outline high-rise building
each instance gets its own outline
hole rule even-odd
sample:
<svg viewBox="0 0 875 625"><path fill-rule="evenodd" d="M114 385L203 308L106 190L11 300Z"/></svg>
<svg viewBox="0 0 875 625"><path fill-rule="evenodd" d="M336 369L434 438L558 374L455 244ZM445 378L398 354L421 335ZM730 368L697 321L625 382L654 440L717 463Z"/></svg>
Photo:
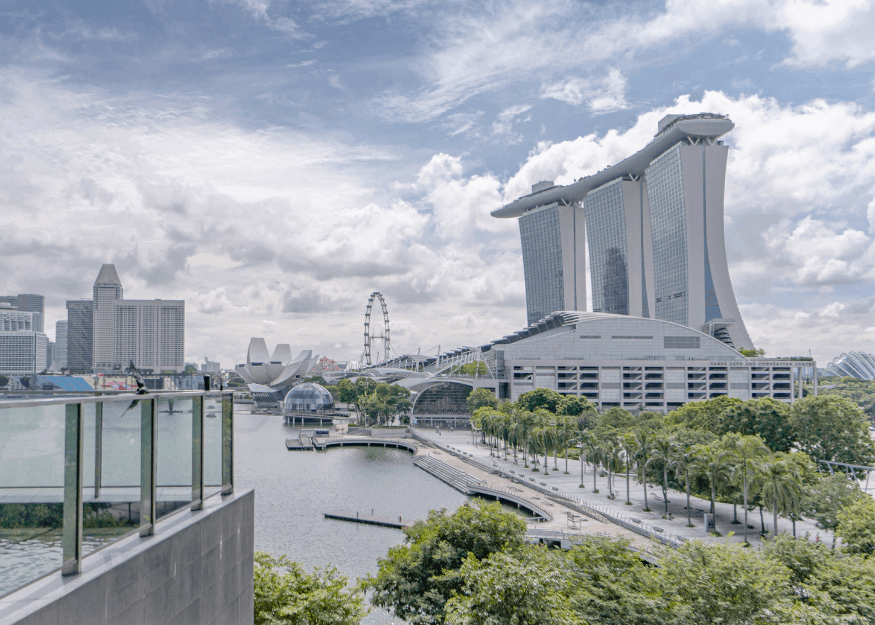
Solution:
<svg viewBox="0 0 875 625"><path fill-rule="evenodd" d="M35 294L20 294L16 296L0 296L0 303L8 303L14 308L20 311L33 313L33 319L34 331L40 332L44 333L45 304L45 300L44 296Z"/></svg>
<svg viewBox="0 0 875 625"><path fill-rule="evenodd" d="M68 313L67 326L67 337L66 366L68 370L75 371L91 370L93 366L93 300L73 300L65 302Z"/></svg>
<svg viewBox="0 0 875 625"><path fill-rule="evenodd" d="M525 273L528 321L531 325L550 313L562 310L586 311L585 289L579 270L584 258L582 228L588 244L593 311L655 318L675 322L704 332L736 348L752 346L733 293L726 259L723 224L725 178L728 150L719 139L735 126L726 116L704 113L695 115L668 115L659 122L657 136L642 150L615 165L566 186L555 186L550 181L533 186L533 192L491 213L494 217L519 217ZM562 210L572 217L570 222L538 215ZM536 235L532 235L534 221L538 226Z"/></svg>
<svg viewBox="0 0 875 625"><path fill-rule="evenodd" d="M55 347L53 359L53 363L58 371L67 367L67 348L68 326L68 321L64 320L56 322Z"/></svg>
<svg viewBox="0 0 875 625"><path fill-rule="evenodd" d="M115 342L113 361L115 367L126 368L132 361L140 371L169 371L182 372L184 368L184 301L178 300L117 300L113 302Z"/></svg>
<svg viewBox="0 0 875 625"><path fill-rule="evenodd" d="M43 332L34 331L34 313L15 309L7 302L1 302L0 307L0 374L9 375L35 375L47 368L46 357L48 338Z"/></svg>
<svg viewBox="0 0 875 625"><path fill-rule="evenodd" d="M92 362L95 371L109 371L127 368L132 361L138 369L145 371L170 371L181 372L184 368L184 300L125 300L122 283L114 265L104 263L94 284L92 304L93 319Z"/></svg>
<svg viewBox="0 0 875 625"><path fill-rule="evenodd" d="M114 264L103 264L93 287L93 345L92 350L93 368L97 371L113 369L116 363L115 354L115 302L123 299L123 288Z"/></svg>

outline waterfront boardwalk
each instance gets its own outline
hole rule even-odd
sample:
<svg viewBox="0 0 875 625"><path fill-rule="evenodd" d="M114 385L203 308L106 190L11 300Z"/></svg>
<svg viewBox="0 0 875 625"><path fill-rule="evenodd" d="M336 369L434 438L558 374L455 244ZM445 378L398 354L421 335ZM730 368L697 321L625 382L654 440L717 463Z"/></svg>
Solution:
<svg viewBox="0 0 875 625"><path fill-rule="evenodd" d="M686 494L669 488L668 517L661 486L657 484L648 485L649 511L645 511L642 485L632 476L630 488L631 507L626 505L626 474L615 475L613 483L614 499L608 499L607 477L600 474L593 476L591 464L585 467L584 487L580 489L581 473L579 460L569 460L569 474L564 474L565 462L563 456L558 458L558 471L553 471L554 459L549 457L550 474L543 474L543 455L540 459L540 473L524 467L521 453L515 463L512 450L505 461L503 451L496 456L490 455L490 447L480 442L473 443L471 430L449 431L441 427L439 435L435 429L416 428L415 432L424 440L420 453L429 453L472 476L500 486L517 486L536 497L547 498L542 490L570 493L585 503L610 511L613 515L630 518L634 522L677 537L682 541L691 539L714 542L742 542L741 524L732 524L733 505L717 502L717 529L723 537L708 536L703 525L703 513L711 507L708 500L691 497L692 527L687 527ZM566 527L566 514L553 512L554 522L538 524L537 528L561 529L568 532L616 536L653 544L647 538L613 524L605 524L585 516L579 530L569 528L578 523L569 520ZM797 537L808 533L811 540L818 536L829 544L832 539L829 531L818 529L810 519L796 522ZM761 545L759 508L755 508L748 513L748 540L755 546ZM788 519L779 518L779 532L791 533L793 527ZM772 517L768 510L763 511L766 529L771 529ZM577 513L554 501L552 510ZM442 446L445 450L429 450L428 442ZM513 470L512 479L501 477L496 471L509 475ZM743 507L738 505L738 517L743 520ZM593 477L600 492L593 493Z"/></svg>
<svg viewBox="0 0 875 625"><path fill-rule="evenodd" d="M365 524L382 526L391 528L402 529L409 525L400 521L401 517L396 519L388 517L368 515L357 512L341 511L336 512L324 513L324 517L330 519L354 522ZM415 521L410 522L415 524Z"/></svg>

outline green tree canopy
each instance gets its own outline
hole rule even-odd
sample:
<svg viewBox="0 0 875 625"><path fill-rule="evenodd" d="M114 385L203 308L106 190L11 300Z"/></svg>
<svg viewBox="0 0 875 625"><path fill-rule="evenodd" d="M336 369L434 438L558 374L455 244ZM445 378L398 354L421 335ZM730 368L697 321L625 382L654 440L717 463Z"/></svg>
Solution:
<svg viewBox="0 0 875 625"><path fill-rule="evenodd" d="M256 552L254 570L254 625L358 625L367 612L364 593L357 588L347 589L347 578L339 574L336 568L331 566L324 569L315 569L312 574L306 573L300 564L289 560L285 555L278 558L262 552Z"/></svg>
<svg viewBox="0 0 875 625"><path fill-rule="evenodd" d="M875 556L875 499L867 496L863 496L850 503L838 511L836 534L842 538L847 552L869 556Z"/></svg>
<svg viewBox="0 0 875 625"><path fill-rule="evenodd" d="M590 402L585 398L579 398L573 395L565 395L557 407L557 414L567 416L572 416L576 417L581 415L585 412L597 414L596 406Z"/></svg>
<svg viewBox="0 0 875 625"><path fill-rule="evenodd" d="M472 391L466 399L470 414L474 414L478 409L486 407L494 410L498 409L499 401L491 390L484 388L477 388Z"/></svg>
<svg viewBox="0 0 875 625"><path fill-rule="evenodd" d="M804 503L804 509L806 516L814 519L818 527L833 531L837 529L839 522L839 514L841 510L866 496L860 490L856 483L849 480L847 476L842 473L822 474L815 483L808 486Z"/></svg>
<svg viewBox="0 0 875 625"><path fill-rule="evenodd" d="M372 604L392 609L396 616L416 625L440 623L446 603L455 593L463 591L466 581L460 570L469 555L476 560L482 560L504 548L512 550L522 547L527 524L518 516L503 510L499 503L477 502L463 505L452 516L444 510L430 512L427 520L405 529L405 544L390 549L386 557L379 561L379 572L366 580L365 586L373 590Z"/></svg>
<svg viewBox="0 0 875 625"><path fill-rule="evenodd" d="M0 374L0 387L2 387L6 386L9 382L10 378L6 375Z"/></svg>
<svg viewBox="0 0 875 625"><path fill-rule="evenodd" d="M540 388L521 394L517 401L518 406L523 410L534 411L541 408L555 414L564 399L563 395L556 391L544 388Z"/></svg>
<svg viewBox="0 0 875 625"><path fill-rule="evenodd" d="M862 413L852 401L842 397L826 395L825 396L807 397L794 403L791 408L791 421L794 437L801 450L818 460L825 460L870 466L875 462L875 446L869 434L867 422Z"/></svg>
<svg viewBox="0 0 875 625"><path fill-rule="evenodd" d="M667 425L682 425L694 429L702 429L717 433L719 429L718 423L722 413L734 406L740 404L743 400L721 396L716 398L704 401L690 402L671 412L666 419Z"/></svg>
<svg viewBox="0 0 875 625"><path fill-rule="evenodd" d="M463 582L463 591L452 598L446 606L446 624L456 625L587 625L569 607L568 596L572 580L563 572L563 558L541 549L526 549L516 553L502 551L491 554L482 561L469 554L459 573Z"/></svg>
<svg viewBox="0 0 875 625"><path fill-rule="evenodd" d="M750 400L734 404L717 415L716 434L721 435L732 431L743 435L759 435L762 440L771 451L789 451L793 440L793 429L790 422L790 406L783 402L779 402L770 398Z"/></svg>

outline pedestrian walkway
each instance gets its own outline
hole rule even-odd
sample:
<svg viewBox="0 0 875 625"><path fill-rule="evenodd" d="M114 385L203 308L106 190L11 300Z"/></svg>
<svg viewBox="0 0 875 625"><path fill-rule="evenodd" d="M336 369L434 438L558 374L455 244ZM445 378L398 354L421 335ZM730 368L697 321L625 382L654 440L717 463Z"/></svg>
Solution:
<svg viewBox="0 0 875 625"><path fill-rule="evenodd" d="M591 465L582 466L578 460L569 459L567 475L565 459L549 457L547 474L543 472L543 456L539 459L538 472L525 467L521 453L514 461L512 449L508 451L506 460L503 448L498 452L474 439L470 431L449 431L443 428L439 437L434 430L416 428L415 432L424 439L445 448L441 459L471 475L502 483L516 481L542 493L568 494L616 519L628 520L639 527L650 526L660 535L675 536L680 541L694 539L709 541L743 542L743 528L741 524L733 524L734 514L733 505L718 502L716 506L716 530L721 536L710 536L704 525L704 515L710 508L710 500L691 497L689 515L693 527L687 527L686 494L669 488L667 502L660 484L647 484L648 507L644 502L644 487L631 474L628 486L628 498L632 505L627 505L627 483L625 473L613 476L612 487L608 489L608 478L599 471L594 476ZM831 533L817 528L811 520L796 522L796 536L803 536L808 532L813 541L818 535L822 541L831 542ZM759 508L748 512L748 541L756 546L761 544L761 524ZM778 524L779 533L792 533L792 522L779 517ZM769 537L772 529L772 514L763 509L763 521ZM743 507L739 504L736 511L739 521L744 521ZM638 535L624 528L616 528L626 537ZM509 477L501 478L498 471ZM566 508L573 513L579 512Z"/></svg>

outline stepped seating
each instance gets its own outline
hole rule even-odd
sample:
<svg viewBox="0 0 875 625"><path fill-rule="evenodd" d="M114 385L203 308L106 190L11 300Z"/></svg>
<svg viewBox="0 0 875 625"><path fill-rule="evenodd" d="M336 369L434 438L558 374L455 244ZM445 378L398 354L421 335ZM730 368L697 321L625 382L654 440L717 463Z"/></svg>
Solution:
<svg viewBox="0 0 875 625"><path fill-rule="evenodd" d="M430 456L421 456L415 460L414 464L451 486L462 492L467 494L470 485L479 485L481 483L458 469Z"/></svg>

